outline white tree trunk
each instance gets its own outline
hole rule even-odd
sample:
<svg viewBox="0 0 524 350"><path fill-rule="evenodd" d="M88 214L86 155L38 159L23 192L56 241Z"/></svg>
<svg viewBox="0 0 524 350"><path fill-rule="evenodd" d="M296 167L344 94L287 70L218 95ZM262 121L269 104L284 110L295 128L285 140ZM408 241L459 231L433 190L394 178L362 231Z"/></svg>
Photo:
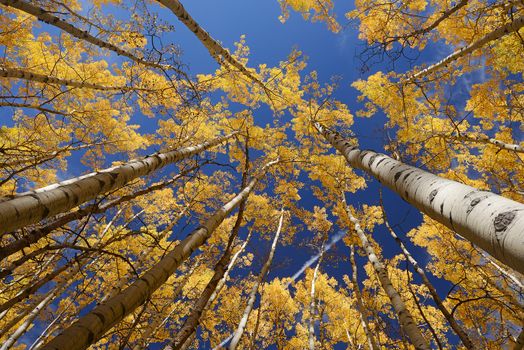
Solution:
<svg viewBox="0 0 524 350"><path fill-rule="evenodd" d="M315 350L315 333L314 326L315 322L316 304L315 296L316 284L316 280L318 275L318 271L324 256L324 244L322 244L319 258L314 270L313 276L311 281L310 294L310 300L309 311L310 315L308 325L308 336L309 350Z"/></svg>
<svg viewBox="0 0 524 350"><path fill-rule="evenodd" d="M466 349L474 350L475 347L462 327L457 322L450 312L445 306L437 291L429 279L426 274L401 240L390 226L383 208L384 223L386 227L395 241L402 251L405 257L411 264L416 272L420 277L425 286L427 287L437 306L452 328L461 340Z"/></svg>
<svg viewBox="0 0 524 350"><path fill-rule="evenodd" d="M426 350L430 350L429 344L421 334L411 314L397 291L392 284L387 271L383 263L376 254L374 249L363 230L361 228L359 222L352 214L350 210L347 206L344 199L344 205L348 216L351 222L354 224L355 230L361 242L363 248L367 255L369 260L373 267L381 284L383 289L390 300L393 307L398 317L400 325L404 332L405 332L416 349Z"/></svg>
<svg viewBox="0 0 524 350"><path fill-rule="evenodd" d="M282 208L279 220L278 227L273 240L270 250L269 255L251 289L245 309L242 317L239 323L229 346L229 350L235 350L237 347L241 339L248 321L249 317L254 305L260 284L261 284L269 270L272 263L278 240L281 233L283 223L284 213L284 209Z"/></svg>
<svg viewBox="0 0 524 350"><path fill-rule="evenodd" d="M353 245L351 245L350 250L350 260L352 268L352 274L353 292L354 292L357 304L357 309L362 323L363 329L368 341L368 346L370 350L380 350L380 349L376 342L374 335L371 333L367 317L367 311L363 303L362 297L358 283L358 274L357 267L355 259L355 249Z"/></svg>
<svg viewBox="0 0 524 350"><path fill-rule="evenodd" d="M118 189L138 177L146 175L169 164L188 158L221 143L235 135L237 131L223 137L219 137L211 141L196 145L162 153L157 153L140 159L132 160L124 164L88 174L35 190L18 194L11 199L0 202L0 233L8 232L37 222L43 219L66 211L95 198L99 195ZM0 257L5 257L8 245L0 250Z"/></svg>
<svg viewBox="0 0 524 350"><path fill-rule="evenodd" d="M138 63L148 67L164 69L171 69L178 72L179 70L174 67L145 60L112 44L97 38L91 35L86 31L79 29L71 24L51 14L52 13L23 0L0 0L1 4L12 7L25 12L38 18L39 20L54 26L77 38L88 42L102 48L107 49Z"/></svg>
<svg viewBox="0 0 524 350"><path fill-rule="evenodd" d="M440 136L446 139L460 141L473 142L485 144L491 144L499 148L520 153L524 153L524 146L517 144L506 143L502 141L498 140L494 138L491 138L485 135L481 135L470 133L462 133L458 136L445 134L438 134L435 136Z"/></svg>
<svg viewBox="0 0 524 350"><path fill-rule="evenodd" d="M344 155L350 165L354 167L365 171L375 177L383 184L399 194L405 200L432 218L448 227L478 246L500 261L524 274L524 204L450 180L432 174L373 151L362 151L352 145L337 133L327 130L317 122L316 127L332 145Z"/></svg>
<svg viewBox="0 0 524 350"><path fill-rule="evenodd" d="M210 35L210 34L201 27L191 16L185 9L183 5L177 0L156 0L160 3L170 9L189 30L195 34L195 35L206 48L212 57L212 58L216 60L219 65L224 65L224 61L237 69L248 78L266 90L265 85L243 66L244 65L231 56L232 55L214 39Z"/></svg>
<svg viewBox="0 0 524 350"><path fill-rule="evenodd" d="M39 83L52 84L77 88L86 88L104 91L130 91L135 89L128 86L107 86L91 83L84 81L65 79L49 76L16 68L0 67L0 77L7 78L14 78L37 82Z"/></svg>
<svg viewBox="0 0 524 350"><path fill-rule="evenodd" d="M156 264L128 287L105 303L96 307L89 313L81 318L48 343L42 349L49 350L70 350L85 349L100 338L118 322L145 302L176 270L180 264L184 261L199 247L203 244L220 224L239 204L252 190L256 184L265 174L267 168L277 163L278 160L267 163L264 167L249 183L242 191L205 221L202 226L194 231L167 254Z"/></svg>
<svg viewBox="0 0 524 350"><path fill-rule="evenodd" d="M482 47L488 43L509 34L517 31L524 26L524 17L520 17L507 24L494 30L478 40L458 50L436 63L412 75L403 82L406 83L410 83L418 79L433 73L441 68L458 59Z"/></svg>

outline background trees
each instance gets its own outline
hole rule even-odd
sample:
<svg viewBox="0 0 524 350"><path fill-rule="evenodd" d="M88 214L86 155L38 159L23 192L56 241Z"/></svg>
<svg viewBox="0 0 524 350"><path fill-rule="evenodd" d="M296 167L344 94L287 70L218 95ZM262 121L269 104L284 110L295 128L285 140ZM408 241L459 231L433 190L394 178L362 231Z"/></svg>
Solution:
<svg viewBox="0 0 524 350"><path fill-rule="evenodd" d="M522 140L523 4L519 1L355 1L354 7L343 9L334 1L285 1L255 5L222 4L220 14L245 12L249 22L270 21L263 27L271 47L242 34L252 23L219 17L220 28L207 28L215 22L195 5L171 1L4 1L0 15L0 40L2 44L0 105L6 116L0 130L0 335L3 349L164 348L276 348L280 349L383 348L518 348L523 321L524 153ZM364 43L358 60L331 63L337 52L348 52L344 39L358 35ZM279 49L285 34L302 44ZM338 39L339 47L325 45L326 37ZM257 11L272 5L272 17ZM219 29L238 30L238 35L224 34Z"/></svg>

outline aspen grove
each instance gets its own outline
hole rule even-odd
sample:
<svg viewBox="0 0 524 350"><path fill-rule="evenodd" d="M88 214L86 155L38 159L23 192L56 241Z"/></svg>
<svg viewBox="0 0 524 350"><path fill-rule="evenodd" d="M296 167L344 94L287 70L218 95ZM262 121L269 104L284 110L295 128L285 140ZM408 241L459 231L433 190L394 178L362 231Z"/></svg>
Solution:
<svg viewBox="0 0 524 350"><path fill-rule="evenodd" d="M3 115L0 125L0 350L153 349L370 349L524 349L524 0L270 0L266 1L90 0L0 0L0 109Z"/></svg>

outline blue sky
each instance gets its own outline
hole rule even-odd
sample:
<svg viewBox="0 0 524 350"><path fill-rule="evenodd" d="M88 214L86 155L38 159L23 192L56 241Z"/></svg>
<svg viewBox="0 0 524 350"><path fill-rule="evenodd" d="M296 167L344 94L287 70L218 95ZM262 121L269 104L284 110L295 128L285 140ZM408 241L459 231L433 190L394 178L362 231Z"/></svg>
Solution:
<svg viewBox="0 0 524 350"><path fill-rule="evenodd" d="M253 68L263 63L272 66L285 59L294 47L309 57L306 72L317 70L320 82L328 82L332 76L340 76L342 80L334 97L349 106L353 113L363 106L357 101L358 92L349 85L354 81L366 77L360 75L361 63L356 56L365 48L364 43L358 40L358 31L344 19L344 13L352 9L351 1L336 1L336 10L340 23L346 28L337 34L330 32L324 23L313 23L303 20L301 15L293 12L285 25L279 21L280 6L277 0L212 1L208 0L184 1L184 6L197 22L225 47L231 49L244 33L251 52L248 65ZM213 72L218 66L204 47L184 25L168 10L163 9L160 16L175 26L177 31L165 39L180 46L183 52L181 59L189 68L191 75ZM299 244L312 236L307 232L300 232L293 246L278 247L270 277L291 277L316 252ZM385 206L392 226L405 238L405 233L419 224L421 217L417 210L406 203L398 196L387 189L383 189ZM387 117L379 113L371 119L355 118L353 129L362 147L383 151L383 129ZM358 208L363 204L378 205L380 184L368 176L368 188L347 197L350 204ZM382 245L384 256L389 257L400 253L384 227L380 225L372 236ZM432 60L449 52L449 48L438 44L426 50L419 58L417 64ZM328 262L322 268L340 281L343 274L350 274L349 263L341 262L335 265ZM318 203L309 192L309 186L305 186L300 193L302 197L301 205L310 210ZM259 256L258 263L265 256L269 243L256 241L247 249ZM157 120L136 116L133 122L142 124L142 131L155 130ZM423 266L430 259L424 251L408 244L409 248ZM379 70L388 71L393 67L388 61L374 65L367 74L371 74ZM339 241L332 250L340 255L347 257L350 251ZM442 297L447 291L450 284L433 279ZM255 119L264 125L270 116L255 112ZM409 62L398 61L395 67L400 72L409 68ZM69 175L76 176L83 170L80 166L69 169ZM253 266L256 274L260 267L256 262ZM365 261L361 256L357 262L362 266ZM464 89L465 94L470 86L465 82ZM361 270L358 275L363 278L365 273ZM48 25L43 30L52 31Z"/></svg>

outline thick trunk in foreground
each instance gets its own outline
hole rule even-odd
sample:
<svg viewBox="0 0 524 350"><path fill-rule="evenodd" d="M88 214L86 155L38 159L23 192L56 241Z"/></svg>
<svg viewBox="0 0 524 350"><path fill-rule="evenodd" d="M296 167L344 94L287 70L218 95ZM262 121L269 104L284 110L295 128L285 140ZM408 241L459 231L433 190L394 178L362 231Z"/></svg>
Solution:
<svg viewBox="0 0 524 350"><path fill-rule="evenodd" d="M233 337L229 346L229 350L235 350L240 342L242 336L254 304L259 287L268 272L272 262L276 248L279 237L282 229L284 213L284 209L282 208L277 230L274 237L267 260L265 262L260 273L257 278L250 292L245 310L237 328L233 335Z"/></svg>
<svg viewBox="0 0 524 350"><path fill-rule="evenodd" d="M489 42L499 39L504 36L517 31L524 26L524 17L520 17L507 24L494 30L478 40L458 50L436 63L412 75L402 83L410 83L416 80L433 73L454 61L471 53L476 50L481 48Z"/></svg>
<svg viewBox="0 0 524 350"><path fill-rule="evenodd" d="M165 69L172 69L179 72L179 70L174 67L145 60L108 42L104 41L93 36L86 31L80 29L54 15L49 11L22 0L0 0L1 4L12 7L25 12L38 18L39 20L54 26L77 38L88 42L99 47L115 52L119 55L124 56L142 65L154 68Z"/></svg>
<svg viewBox="0 0 524 350"><path fill-rule="evenodd" d="M353 245L351 245L350 250L350 261L352 268L352 274L353 292L354 292L357 304L357 310L359 314L363 329L368 341L368 346L370 350L380 350L380 347L378 346L374 336L370 329L367 317L367 310L364 306L361 293L360 288L358 284L358 276L357 267L355 259L355 249Z"/></svg>
<svg viewBox="0 0 524 350"><path fill-rule="evenodd" d="M179 149L162 153L158 153L139 159L130 161L124 164L88 174L39 189L19 194L10 199L0 202L0 234L20 228L66 211L95 198L99 195L121 188L132 180L150 173L169 164L188 158L223 142L236 134L236 132L195 146L186 147ZM20 249L8 245L0 250L0 259L5 257Z"/></svg>
<svg viewBox="0 0 524 350"><path fill-rule="evenodd" d="M10 255L36 242L41 238L46 236L53 231L73 221L78 220L97 214L104 213L105 211L118 205L129 201L135 198L169 186L185 175L189 172L197 168L196 166L191 168L178 174L170 180L161 183L155 184L143 189L130 194L124 195L109 201L95 204L64 214L40 227L27 232L23 238L8 244L4 247L0 249L0 259L4 258L4 254ZM46 251L51 247L45 246L19 258L15 261L11 262L4 268L0 272L0 278L4 277L12 273L18 267L22 265L29 260Z"/></svg>
<svg viewBox="0 0 524 350"><path fill-rule="evenodd" d="M336 133L328 130L316 122L316 129L323 134L327 141L343 154L349 164L356 168L363 170L375 177L383 184L400 195L404 200L413 205L428 216L450 228L500 261L524 274L524 204L519 203L487 191L481 191L472 187L447 179L440 177L393 159L385 155L367 150L361 151Z"/></svg>
<svg viewBox="0 0 524 350"><path fill-rule="evenodd" d="M419 331L418 327L397 290L395 289L390 280L386 268L383 263L376 254L374 249L363 230L361 228L358 220L353 216L344 199L343 199L346 212L350 220L354 225L354 229L358 236L372 266L377 275L383 289L390 300L394 310L396 312L401 328L405 332L416 349L429 350L430 348L428 343Z"/></svg>
<svg viewBox="0 0 524 350"><path fill-rule="evenodd" d="M279 161L271 161L249 183L242 191L205 221L202 226L195 230L141 277L128 287L105 303L96 307L89 313L81 318L48 343L41 349L50 350L72 350L85 349L99 339L117 323L145 302L176 270L180 264L184 261L199 247L207 240L224 219L228 215L236 208L243 199L247 197L257 183L265 174L268 168Z"/></svg>
<svg viewBox="0 0 524 350"><path fill-rule="evenodd" d="M382 208L384 222L390 234L402 251L405 257L411 264L416 272L420 277L425 286L427 287L435 303L452 328L461 340L466 349L474 350L475 348L468 336L449 311L445 306L436 289L431 282L424 271L408 250L407 248L389 224L383 206Z"/></svg>

